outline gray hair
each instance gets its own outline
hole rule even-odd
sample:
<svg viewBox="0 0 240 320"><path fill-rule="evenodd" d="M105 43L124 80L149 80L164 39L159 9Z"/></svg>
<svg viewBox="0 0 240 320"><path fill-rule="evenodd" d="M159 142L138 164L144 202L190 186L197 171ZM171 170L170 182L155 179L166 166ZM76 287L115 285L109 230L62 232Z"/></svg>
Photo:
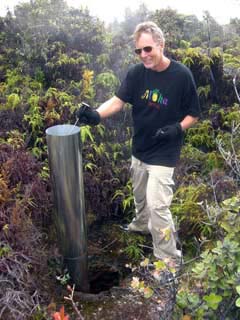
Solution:
<svg viewBox="0 0 240 320"><path fill-rule="evenodd" d="M136 26L133 36L135 42L138 40L142 33L146 33L151 34L154 40L155 41L160 44L164 45L165 41L165 39L162 31L158 26L158 25L151 21L147 21L141 23Z"/></svg>

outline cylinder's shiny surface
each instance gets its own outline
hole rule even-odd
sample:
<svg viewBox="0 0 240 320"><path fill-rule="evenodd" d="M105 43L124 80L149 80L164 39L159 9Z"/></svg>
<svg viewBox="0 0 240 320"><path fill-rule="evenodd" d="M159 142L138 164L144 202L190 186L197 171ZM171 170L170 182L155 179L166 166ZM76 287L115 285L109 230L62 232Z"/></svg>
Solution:
<svg viewBox="0 0 240 320"><path fill-rule="evenodd" d="M79 290L88 291L88 277L87 254L87 236L84 197L81 145L80 132L80 128L75 126L74 125L58 125L48 128L46 131L49 164L53 190L57 221L57 231L61 250L68 267L69 274Z"/></svg>

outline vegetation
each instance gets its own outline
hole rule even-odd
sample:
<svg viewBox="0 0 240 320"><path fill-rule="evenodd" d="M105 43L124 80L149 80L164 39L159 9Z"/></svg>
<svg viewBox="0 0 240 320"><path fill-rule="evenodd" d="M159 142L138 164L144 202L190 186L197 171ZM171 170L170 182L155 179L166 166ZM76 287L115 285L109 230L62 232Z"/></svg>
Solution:
<svg viewBox="0 0 240 320"><path fill-rule="evenodd" d="M75 122L75 111L82 100L96 107L113 95L129 65L136 62L131 41L131 35L137 22L150 18L162 27L167 39L167 54L189 66L195 78L202 108L202 118L195 127L188 130L180 160L175 173L176 188L171 209L178 228L180 245L185 257L182 274L178 275L175 269L165 261L154 261L148 245L149 239L144 236L125 234L116 226L131 220L134 213L134 207L129 169L131 152L131 108L127 106L125 110L94 128L86 126L81 128L84 180L87 220L91 236L95 242L107 240L103 247L108 249L110 245L115 244L115 251L103 250L94 254L100 256L112 254L112 260L122 264L122 279L127 274L132 293L143 297L158 306L159 319L238 319L240 315L240 240L239 236L240 126L240 114L239 103L233 85L233 77L239 89L240 47L240 21L237 17L227 25L221 26L206 12L202 22L197 17L178 14L175 10L167 9L151 12L142 4L136 12L128 11L123 22L115 22L107 28L102 21L90 15L87 9L75 9L68 7L64 0L36 0L15 6L14 16L10 11L5 17L0 17L0 249L0 319L83 319L87 314L75 301L75 287L71 283L57 246L57 231L54 224L51 191L45 133L46 128L58 124ZM58 290L67 284L69 293L65 300L71 303L66 306ZM131 309L122 309L120 317L131 319ZM102 227L106 227L100 239L93 238ZM167 281L175 278L171 285L159 282L162 277ZM168 288L167 303L162 304ZM144 312L138 315L147 320ZM96 247L90 242L92 252Z"/></svg>

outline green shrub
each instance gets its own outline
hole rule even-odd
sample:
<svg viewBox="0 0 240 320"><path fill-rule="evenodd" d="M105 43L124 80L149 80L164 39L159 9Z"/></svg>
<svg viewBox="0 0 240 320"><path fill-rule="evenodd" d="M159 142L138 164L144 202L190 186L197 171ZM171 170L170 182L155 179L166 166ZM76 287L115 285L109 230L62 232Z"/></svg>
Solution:
<svg viewBox="0 0 240 320"><path fill-rule="evenodd" d="M204 149L204 151L214 150L216 147L215 136L213 128L210 120L206 120L199 122L193 127L188 129L186 137L186 142L190 143L191 144L195 147Z"/></svg>
<svg viewBox="0 0 240 320"><path fill-rule="evenodd" d="M222 202L220 206L211 209L211 223L215 221L214 227L217 231L218 240L212 244L212 248L204 251L200 256L200 260L196 263L192 269L192 283L188 283L189 287L187 291L181 290L177 296L177 307L183 310L185 314L189 314L196 319L210 319L214 320L221 319L236 319L240 316L239 300L240 264L240 206L239 195L238 195Z"/></svg>
<svg viewBox="0 0 240 320"><path fill-rule="evenodd" d="M16 93L13 93L7 96L7 100L6 107L9 109L14 109L19 106L19 105L21 101L21 100L20 96Z"/></svg>

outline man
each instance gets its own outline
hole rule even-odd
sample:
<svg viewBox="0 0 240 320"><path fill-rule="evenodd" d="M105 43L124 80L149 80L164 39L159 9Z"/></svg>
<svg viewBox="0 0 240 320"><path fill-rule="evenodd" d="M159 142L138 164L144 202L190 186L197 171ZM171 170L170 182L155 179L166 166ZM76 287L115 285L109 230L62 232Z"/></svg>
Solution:
<svg viewBox="0 0 240 320"><path fill-rule="evenodd" d="M159 259L170 259L177 264L180 264L181 254L176 245L175 229L171 213L169 209L173 195L172 185L174 169L180 156L183 137L183 132L197 122L200 112L199 103L195 85L192 75L189 69L180 63L170 59L164 55L165 40L161 30L154 22L143 22L137 26L134 33L135 51L142 62L130 68L116 95L104 103L96 110L84 107L80 108L77 114L81 122L94 125L98 124L101 119L111 116L122 109L125 103L132 103L132 114L134 131L132 145L132 157L131 172L136 212L136 216L128 226L128 231L143 232L150 232L153 240L153 252L155 257Z"/></svg>

